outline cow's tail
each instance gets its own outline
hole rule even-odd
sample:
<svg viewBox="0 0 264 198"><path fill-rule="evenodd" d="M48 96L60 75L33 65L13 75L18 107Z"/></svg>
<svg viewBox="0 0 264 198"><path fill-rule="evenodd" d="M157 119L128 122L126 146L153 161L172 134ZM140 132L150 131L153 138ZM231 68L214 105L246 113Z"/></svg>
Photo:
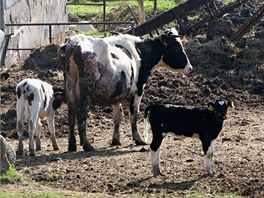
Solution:
<svg viewBox="0 0 264 198"><path fill-rule="evenodd" d="M147 125L148 119L148 113L151 107L152 106L148 106L145 110L144 117L144 139L146 143L148 140L148 123Z"/></svg>

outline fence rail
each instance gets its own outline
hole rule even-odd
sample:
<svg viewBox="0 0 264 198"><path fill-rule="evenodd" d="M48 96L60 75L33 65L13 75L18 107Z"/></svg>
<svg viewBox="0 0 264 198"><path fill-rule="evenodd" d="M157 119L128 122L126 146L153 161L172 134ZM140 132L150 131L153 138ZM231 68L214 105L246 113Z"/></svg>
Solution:
<svg viewBox="0 0 264 198"><path fill-rule="evenodd" d="M82 23L76 22L72 22L54 23L23 23L15 24L17 23L9 24L5 24L6 27L23 26L48 26L49 30L49 42L51 45L52 41L52 26L73 25L115 25L126 24L131 26L132 35L133 33L134 35L134 30L135 22L133 21L103 21L101 22L80 22ZM8 49L3 49L6 50L32 50L35 48L6 48Z"/></svg>

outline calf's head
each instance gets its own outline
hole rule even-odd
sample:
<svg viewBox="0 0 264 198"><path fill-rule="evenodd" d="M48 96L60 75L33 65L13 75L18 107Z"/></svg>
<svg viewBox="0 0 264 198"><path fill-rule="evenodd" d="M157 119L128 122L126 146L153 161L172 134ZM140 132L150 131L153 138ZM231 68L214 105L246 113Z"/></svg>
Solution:
<svg viewBox="0 0 264 198"><path fill-rule="evenodd" d="M208 103L208 110L213 112L216 118L221 121L225 120L227 117L227 113L228 107L234 108L233 102L229 101L227 103L223 100L217 100L216 102L212 103L213 102Z"/></svg>
<svg viewBox="0 0 264 198"><path fill-rule="evenodd" d="M53 88L54 94L54 100L52 104L53 109L56 110L63 104L61 103L66 103L66 98L64 92L64 90L62 89L57 88Z"/></svg>
<svg viewBox="0 0 264 198"><path fill-rule="evenodd" d="M192 70L192 65L191 65L187 55L185 52L179 35L175 28L170 29L172 30L166 32L160 36L160 40L163 45L164 48L163 53L163 65L170 70L174 71L179 73L186 74L190 73Z"/></svg>

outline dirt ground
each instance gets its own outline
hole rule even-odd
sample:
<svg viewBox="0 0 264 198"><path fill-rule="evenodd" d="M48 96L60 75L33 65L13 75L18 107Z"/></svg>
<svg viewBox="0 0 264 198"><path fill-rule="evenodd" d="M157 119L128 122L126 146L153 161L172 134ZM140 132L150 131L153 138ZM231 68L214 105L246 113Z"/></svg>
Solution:
<svg viewBox="0 0 264 198"><path fill-rule="evenodd" d="M90 194L94 195L101 194L111 197L132 197L140 194L148 196L160 197L164 195L175 197L186 197L197 191L208 197L213 197L219 194L224 195L235 194L241 197L264 197L264 55L264 33L257 36L245 38L243 48L239 48L232 45L225 39L221 38L211 41L202 42L199 38L187 40L183 43L195 70L188 76L178 75L165 70L158 70L153 73L146 86L140 109L140 120L143 116L142 112L149 103L168 103L190 105L205 105L209 102L221 98L234 101L235 109L230 109L222 131L215 142L214 165L215 176L207 176L200 142L196 139L177 140L172 136L167 137L163 144L161 158L161 167L165 176L152 177L150 169L150 154L148 150L149 146L136 146L132 140L129 122L128 104L124 104L124 116L121 128L121 146L110 146L113 129L111 108L94 107L89 114L87 131L89 139L97 151L85 153L79 145L77 152L67 152L68 140L67 115L67 105L59 109L56 115L56 134L60 150L53 152L46 123L43 122L42 150L34 157L28 156L28 135L25 130L25 148L26 156L17 156L16 168L26 179L21 182L0 185L0 190L7 192L18 192L30 194L38 192L57 193L68 195L78 194L85 195ZM63 87L63 74L56 56L57 45L51 45L36 49L26 61L10 68L9 72L11 76L8 84L1 85L1 133L13 147L17 149L16 121L15 102L16 104L15 87L22 79L30 77L39 78L59 87ZM143 122L139 121L141 135L143 131ZM150 136L148 144L152 140ZM76 135L78 144L79 140Z"/></svg>

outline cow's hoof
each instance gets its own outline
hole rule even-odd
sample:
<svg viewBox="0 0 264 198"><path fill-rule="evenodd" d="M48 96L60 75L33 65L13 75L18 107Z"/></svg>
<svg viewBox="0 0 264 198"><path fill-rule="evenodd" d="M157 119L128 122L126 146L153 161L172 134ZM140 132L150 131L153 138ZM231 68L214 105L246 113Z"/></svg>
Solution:
<svg viewBox="0 0 264 198"><path fill-rule="evenodd" d="M74 152L78 150L77 149L76 145L69 145L68 148L69 153L70 152Z"/></svg>
<svg viewBox="0 0 264 198"><path fill-rule="evenodd" d="M18 149L17 154L17 155L22 156L24 155L23 149L22 151L19 151Z"/></svg>
<svg viewBox="0 0 264 198"><path fill-rule="evenodd" d="M121 145L121 143L119 139L112 139L112 141L111 145L114 146Z"/></svg>
<svg viewBox="0 0 264 198"><path fill-rule="evenodd" d="M95 151L95 148L89 144L85 144L84 146L83 144L83 150L86 151Z"/></svg>
<svg viewBox="0 0 264 198"><path fill-rule="evenodd" d="M147 145L147 143L145 141L141 140L135 140L136 145Z"/></svg>
<svg viewBox="0 0 264 198"><path fill-rule="evenodd" d="M40 146L36 146L36 150L39 151L41 150L41 146L39 147Z"/></svg>

